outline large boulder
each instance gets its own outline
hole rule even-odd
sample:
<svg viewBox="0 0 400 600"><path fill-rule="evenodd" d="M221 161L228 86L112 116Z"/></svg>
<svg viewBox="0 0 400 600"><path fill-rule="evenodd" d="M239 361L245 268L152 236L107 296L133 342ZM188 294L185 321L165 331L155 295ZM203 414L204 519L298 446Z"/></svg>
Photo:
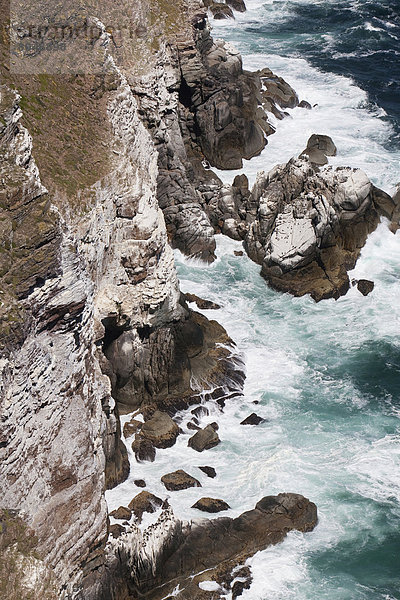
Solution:
<svg viewBox="0 0 400 600"><path fill-rule="evenodd" d="M188 446L199 452L212 448L219 444L220 440L218 435L212 425L207 425L206 427L200 430L190 438L188 442Z"/></svg>
<svg viewBox="0 0 400 600"><path fill-rule="evenodd" d="M141 429L140 435L151 441L156 448L167 448L173 446L179 433L179 427L166 412L159 411L155 411L152 417L144 423Z"/></svg>
<svg viewBox="0 0 400 600"><path fill-rule="evenodd" d="M176 491L186 489L190 487L202 487L199 481L182 470L177 470L177 471L169 473L161 477L161 481L165 486L167 490L172 491Z"/></svg>
<svg viewBox="0 0 400 600"><path fill-rule="evenodd" d="M256 218L249 228L245 241L245 248L252 259L262 265L261 273L271 286L278 290L289 292L296 296L310 294L317 301L331 297L338 298L349 290L348 270L353 269L369 233L377 227L381 215L391 219L396 204L389 195L375 187L362 170L343 167L335 169L328 167L316 170L306 158L291 160L285 165L279 165L266 174L260 174L252 191L252 201L257 204ZM333 151L328 142L326 148Z"/></svg>
<svg viewBox="0 0 400 600"><path fill-rule="evenodd" d="M311 163L321 166L328 163L328 156L335 156L337 152L336 146L335 145L330 137L326 135L321 135L313 134L308 140L306 149L302 152L300 156L307 155Z"/></svg>

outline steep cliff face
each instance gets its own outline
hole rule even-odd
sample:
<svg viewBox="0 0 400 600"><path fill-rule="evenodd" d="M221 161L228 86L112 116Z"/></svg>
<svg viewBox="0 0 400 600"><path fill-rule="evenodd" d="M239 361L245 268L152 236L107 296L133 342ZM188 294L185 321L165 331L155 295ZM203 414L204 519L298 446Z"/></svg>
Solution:
<svg viewBox="0 0 400 600"><path fill-rule="evenodd" d="M37 168L31 154L31 139L25 128L21 126L17 94L2 89L4 131L2 138L3 166L6 170L5 182L12 174L12 181L3 188L2 223L11 222L10 238L4 240L9 254L8 270L3 274L4 288L14 299L20 313L12 315L14 337L5 332L6 340L1 361L1 498L3 508L16 510L35 532L37 539L35 550L54 573L56 581L66 583L82 576L85 568L93 569L97 559L96 547L100 547L106 535L106 508L104 498L104 456L102 445L107 425L101 402L110 395L109 381L102 374L94 354L93 337L93 308L94 288L76 251L76 242L52 206L40 181Z"/></svg>
<svg viewBox="0 0 400 600"><path fill-rule="evenodd" d="M21 590L5 588L11 599L12 594L86 599L108 597L106 582L112 563L103 552L108 536L108 518L104 492L127 476L129 468L119 429L118 412L151 403L173 406L177 398L189 400L196 391L193 379L222 383L228 374L229 351L217 344L228 341L222 329L191 312L181 298L165 221L157 199L160 181L154 136L148 133L132 89L135 76L128 59L124 75L119 55L114 63L111 51L111 36L99 22L105 71L104 76L53 76L13 77L5 71L6 80L22 90L22 98L5 86L1 90L1 268L2 289L0 418L1 504L21 527L30 526L36 537L27 557L35 574L27 584L20 576ZM168 69L162 73L155 60L148 57L152 82L156 82L168 103ZM34 138L33 154L37 156L45 188L32 155L32 140L21 119L28 123ZM158 116L160 129L168 130L167 109ZM16 573L27 562L15 560ZM170 63L162 49L158 59ZM43 590L43 581L49 581L49 590ZM64 135L55 134L56 123ZM145 27L147 3L142 14Z"/></svg>

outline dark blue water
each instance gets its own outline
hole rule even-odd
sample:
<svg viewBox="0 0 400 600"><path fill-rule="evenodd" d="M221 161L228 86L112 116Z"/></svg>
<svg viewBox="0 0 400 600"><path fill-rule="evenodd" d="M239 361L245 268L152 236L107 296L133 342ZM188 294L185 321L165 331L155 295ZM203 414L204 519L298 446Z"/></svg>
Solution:
<svg viewBox="0 0 400 600"><path fill-rule="evenodd" d="M244 29L253 39L257 38L261 48L266 42L274 52L278 45L280 55L303 57L315 67L330 72L351 77L357 85L367 92L371 103L384 109L394 129L393 135L388 142L400 146L400 0L346 0L311 2L307 0L299 1L288 1L276 0L259 8L259 18L247 24Z"/></svg>

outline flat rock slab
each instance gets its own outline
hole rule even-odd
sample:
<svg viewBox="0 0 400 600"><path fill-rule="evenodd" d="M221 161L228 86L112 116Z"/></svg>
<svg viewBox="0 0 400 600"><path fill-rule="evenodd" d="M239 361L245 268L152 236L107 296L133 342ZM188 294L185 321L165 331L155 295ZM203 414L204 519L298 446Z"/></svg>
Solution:
<svg viewBox="0 0 400 600"><path fill-rule="evenodd" d="M169 491L176 491L186 489L192 487L202 487L199 481L182 470L177 470L177 471L169 473L161 477L161 481Z"/></svg>
<svg viewBox="0 0 400 600"><path fill-rule="evenodd" d="M257 425L261 423L265 422L265 419L259 416L255 413L252 413L239 424L244 425Z"/></svg>
<svg viewBox="0 0 400 600"><path fill-rule="evenodd" d="M218 435L212 425L208 425L203 429L202 429L195 434L190 438L188 442L188 446L199 452L212 448L219 444L220 440Z"/></svg>
<svg viewBox="0 0 400 600"><path fill-rule="evenodd" d="M135 514L139 521L141 521L144 512L153 513L163 504L162 500L151 493L147 491L142 491L132 499L128 506L131 511Z"/></svg>
<svg viewBox="0 0 400 600"><path fill-rule="evenodd" d="M211 513L215 513L223 511L230 509L230 506L224 501L220 499L216 499L207 497L202 497L191 507L206 512Z"/></svg>

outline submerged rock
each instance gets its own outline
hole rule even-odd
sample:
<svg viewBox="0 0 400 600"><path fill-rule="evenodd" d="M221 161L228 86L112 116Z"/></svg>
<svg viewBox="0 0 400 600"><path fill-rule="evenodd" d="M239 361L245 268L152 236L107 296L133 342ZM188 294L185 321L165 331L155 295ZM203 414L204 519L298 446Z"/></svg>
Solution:
<svg viewBox="0 0 400 600"><path fill-rule="evenodd" d="M202 511L211 513L215 513L223 511L230 509L230 506L224 501L220 499L216 499L207 497L202 497L191 507Z"/></svg>
<svg viewBox="0 0 400 600"><path fill-rule="evenodd" d="M186 489L190 487L202 487L199 481L182 470L177 470L177 471L169 473L161 477L161 481L165 486L167 490L172 491L176 491Z"/></svg>
<svg viewBox="0 0 400 600"><path fill-rule="evenodd" d="M188 446L199 452L209 449L219 444L220 440L218 435L212 425L208 425L203 429L202 429L195 434L190 438L188 442Z"/></svg>

